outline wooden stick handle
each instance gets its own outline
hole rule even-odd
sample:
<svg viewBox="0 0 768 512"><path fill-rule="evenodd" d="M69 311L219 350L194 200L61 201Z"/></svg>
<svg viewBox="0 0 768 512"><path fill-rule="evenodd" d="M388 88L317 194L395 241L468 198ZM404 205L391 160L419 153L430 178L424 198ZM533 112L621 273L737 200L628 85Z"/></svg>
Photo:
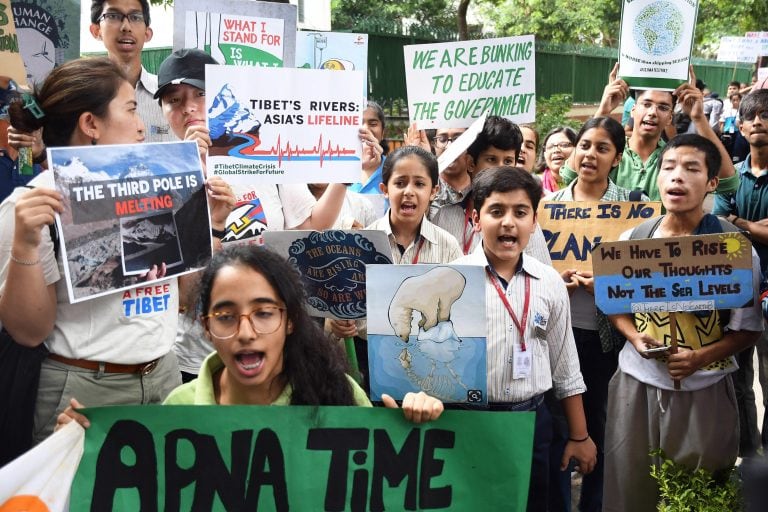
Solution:
<svg viewBox="0 0 768 512"><path fill-rule="evenodd" d="M670 335L671 339L671 347L670 354L676 354L678 351L677 335L677 331L676 312L669 312ZM674 390L681 390L681 384L680 380L674 380Z"/></svg>

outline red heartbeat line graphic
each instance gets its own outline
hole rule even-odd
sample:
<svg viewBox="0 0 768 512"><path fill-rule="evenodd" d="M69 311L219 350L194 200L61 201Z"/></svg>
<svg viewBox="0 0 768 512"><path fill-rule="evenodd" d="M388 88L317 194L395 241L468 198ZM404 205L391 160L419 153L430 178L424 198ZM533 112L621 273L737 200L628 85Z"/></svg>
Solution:
<svg viewBox="0 0 768 512"><path fill-rule="evenodd" d="M332 142L328 141L327 146L323 149L323 135L321 134L318 139L318 143L310 149L302 148L298 146L292 146L290 142L286 142L284 149L281 144L281 137L279 134L275 145L268 150L257 150L255 145L241 149L240 153L245 156L278 156L278 166L282 163L283 158L290 160L294 157L309 156L318 155L321 168L325 158L330 158L357 154L355 149L342 148L338 144L334 147Z"/></svg>

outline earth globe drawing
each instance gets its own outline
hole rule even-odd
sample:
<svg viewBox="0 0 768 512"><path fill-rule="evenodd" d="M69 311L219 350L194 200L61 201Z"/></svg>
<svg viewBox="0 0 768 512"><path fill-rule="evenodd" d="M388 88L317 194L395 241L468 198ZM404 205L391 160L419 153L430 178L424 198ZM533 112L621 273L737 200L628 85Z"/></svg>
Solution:
<svg viewBox="0 0 768 512"><path fill-rule="evenodd" d="M684 20L683 15L673 3L665 0L660 0L650 4L641 10L635 21L633 29L633 38L638 47L647 54L657 56L667 55L673 52L681 42L684 26Z"/></svg>

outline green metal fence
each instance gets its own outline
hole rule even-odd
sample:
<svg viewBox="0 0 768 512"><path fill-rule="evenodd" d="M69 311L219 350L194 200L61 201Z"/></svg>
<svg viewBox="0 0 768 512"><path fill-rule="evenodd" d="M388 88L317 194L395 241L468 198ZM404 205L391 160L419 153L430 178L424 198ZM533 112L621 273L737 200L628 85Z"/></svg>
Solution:
<svg viewBox="0 0 768 512"><path fill-rule="evenodd" d="M536 90L538 98L560 93L571 94L575 103L595 103L599 101L609 73L617 59L617 49L595 47L584 47L536 42ZM401 109L407 96L405 78L403 46L407 45L436 42L427 34L413 34L409 35L369 35L369 97L379 101L389 108ZM697 76L706 82L711 90L724 94L728 83L733 79L749 83L751 74L751 66L742 64L736 65L693 57L692 61ZM161 62L171 52L170 48L146 49L142 54L143 65L151 72L155 72Z"/></svg>

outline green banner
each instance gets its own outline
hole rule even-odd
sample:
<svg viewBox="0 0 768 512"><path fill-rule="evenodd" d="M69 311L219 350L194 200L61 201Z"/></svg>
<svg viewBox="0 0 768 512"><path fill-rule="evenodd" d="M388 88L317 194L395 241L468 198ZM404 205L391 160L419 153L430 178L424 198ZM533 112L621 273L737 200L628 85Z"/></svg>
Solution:
<svg viewBox="0 0 768 512"><path fill-rule="evenodd" d="M85 449L72 489L71 511L167 511L296 510L300 511L467 510L525 511L529 481L534 425L534 413L446 411L438 421L417 425L405 420L401 411L365 407L157 406L89 408L85 411L92 425L86 432Z"/></svg>

